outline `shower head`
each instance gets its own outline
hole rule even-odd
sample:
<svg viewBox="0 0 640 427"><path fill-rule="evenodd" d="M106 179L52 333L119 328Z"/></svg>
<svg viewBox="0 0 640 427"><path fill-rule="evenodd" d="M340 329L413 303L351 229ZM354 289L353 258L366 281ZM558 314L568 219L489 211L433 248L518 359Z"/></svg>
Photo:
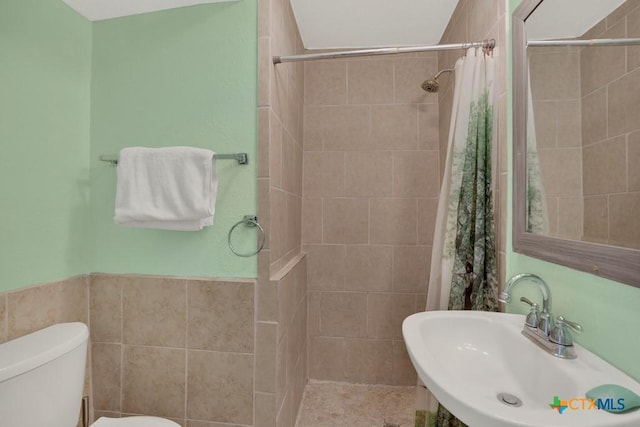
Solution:
<svg viewBox="0 0 640 427"><path fill-rule="evenodd" d="M429 79L431 80L426 80L421 84L421 88L425 91L429 93L434 93L438 92L439 88L439 84L436 79Z"/></svg>
<svg viewBox="0 0 640 427"><path fill-rule="evenodd" d="M434 93L438 92L439 88L439 84L437 80L442 73L447 72L452 72L455 70L453 69L443 69L436 74L433 79L426 80L421 84L421 88L425 91L429 93Z"/></svg>

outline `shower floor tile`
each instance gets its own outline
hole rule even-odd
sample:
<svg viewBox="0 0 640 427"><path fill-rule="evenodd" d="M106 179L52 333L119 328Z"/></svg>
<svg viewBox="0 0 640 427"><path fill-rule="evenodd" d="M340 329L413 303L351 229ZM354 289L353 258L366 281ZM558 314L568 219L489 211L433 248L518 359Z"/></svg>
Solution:
<svg viewBox="0 0 640 427"><path fill-rule="evenodd" d="M318 382L310 382L305 388L303 400L297 422L295 427L384 427L386 422L391 426L409 427L414 426L415 398L415 387L405 387L366 385L357 385L340 383Z"/></svg>

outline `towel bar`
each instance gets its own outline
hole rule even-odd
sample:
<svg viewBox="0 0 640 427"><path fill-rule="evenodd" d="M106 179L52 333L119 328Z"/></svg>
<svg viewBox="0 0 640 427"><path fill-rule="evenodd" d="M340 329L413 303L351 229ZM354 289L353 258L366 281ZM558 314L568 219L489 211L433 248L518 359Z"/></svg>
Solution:
<svg viewBox="0 0 640 427"><path fill-rule="evenodd" d="M249 163L248 157L248 153L233 153L229 154L215 154L215 158L219 160L224 160L229 159L236 160L240 165L244 165ZM118 162L118 157L116 156L101 155L98 160L110 163L115 166Z"/></svg>

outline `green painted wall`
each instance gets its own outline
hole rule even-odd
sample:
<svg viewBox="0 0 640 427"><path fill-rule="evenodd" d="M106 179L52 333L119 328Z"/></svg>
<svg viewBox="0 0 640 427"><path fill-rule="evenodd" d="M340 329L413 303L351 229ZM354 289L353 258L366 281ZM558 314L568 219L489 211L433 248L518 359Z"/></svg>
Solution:
<svg viewBox="0 0 640 427"><path fill-rule="evenodd" d="M0 5L0 198L0 292L43 282L55 280L86 272L88 264L89 142L91 41L91 24L59 1L24 0L1 0Z"/></svg>
<svg viewBox="0 0 640 427"><path fill-rule="evenodd" d="M553 299L553 312L557 315L562 314L567 318L581 324L585 331L580 335L574 335L577 342L640 381L640 363L638 363L640 351L640 340L637 335L640 330L640 289L608 280L550 263L528 257L509 250L507 256L507 267L508 277L521 272L530 272L540 275L550 286ZM525 313L527 309L513 302L509 307L510 311ZM508 0L511 12L520 4L520 0ZM511 248L511 224L509 224L509 237L508 248ZM509 194L511 194L512 179L509 179ZM536 294L526 290L528 295L535 297ZM515 295L514 301L518 301L520 294ZM512 137L512 125L508 136Z"/></svg>
<svg viewBox="0 0 640 427"><path fill-rule="evenodd" d="M93 23L93 36L91 143L91 253L90 270L96 272L229 277L256 277L257 257L243 258L232 255L227 245L227 232L245 214L256 214L257 8L257 0L244 0L238 2L209 4L127 17ZM116 179L115 168L97 160L100 154L116 154L125 146L164 146L185 145L208 148L220 153L249 152L250 164L242 167L232 160L217 161L219 187L214 226L198 232L165 231L122 227L113 224ZM248 251L255 249L255 233L243 232L241 225L237 234L239 248Z"/></svg>
<svg viewBox="0 0 640 427"><path fill-rule="evenodd" d="M0 292L95 271L189 276L256 277L257 258L240 258L230 253L226 243L228 229L244 215L256 213L257 0L196 6L91 23L60 1L4 0L0 4L0 178ZM99 154L117 154L122 147L137 145L153 146L190 145L209 148L217 152L248 152L251 164L243 167L232 161L218 161L219 193L214 226L200 232L173 232L116 227L113 222L116 169L98 160ZM238 227L236 245L243 250L255 249L255 233Z"/></svg>

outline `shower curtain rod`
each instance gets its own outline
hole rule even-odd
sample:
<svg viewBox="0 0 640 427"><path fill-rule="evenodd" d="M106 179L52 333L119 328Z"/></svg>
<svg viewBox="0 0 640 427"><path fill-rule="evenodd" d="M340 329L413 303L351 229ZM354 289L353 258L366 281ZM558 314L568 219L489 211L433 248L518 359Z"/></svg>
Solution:
<svg viewBox="0 0 640 427"><path fill-rule="evenodd" d="M540 47L563 46L615 46L636 45L640 44L640 38L617 38L615 39L600 39L578 40L550 40L530 41L526 42L528 47Z"/></svg>
<svg viewBox="0 0 640 427"><path fill-rule="evenodd" d="M344 51L311 54L284 56L273 56L273 63L278 64L286 62L294 62L327 59L332 59L352 57L376 55L384 55L406 53L466 49L476 47L481 47L488 50L492 50L496 44L495 38L481 41L475 42L426 46L400 47L371 49Z"/></svg>

